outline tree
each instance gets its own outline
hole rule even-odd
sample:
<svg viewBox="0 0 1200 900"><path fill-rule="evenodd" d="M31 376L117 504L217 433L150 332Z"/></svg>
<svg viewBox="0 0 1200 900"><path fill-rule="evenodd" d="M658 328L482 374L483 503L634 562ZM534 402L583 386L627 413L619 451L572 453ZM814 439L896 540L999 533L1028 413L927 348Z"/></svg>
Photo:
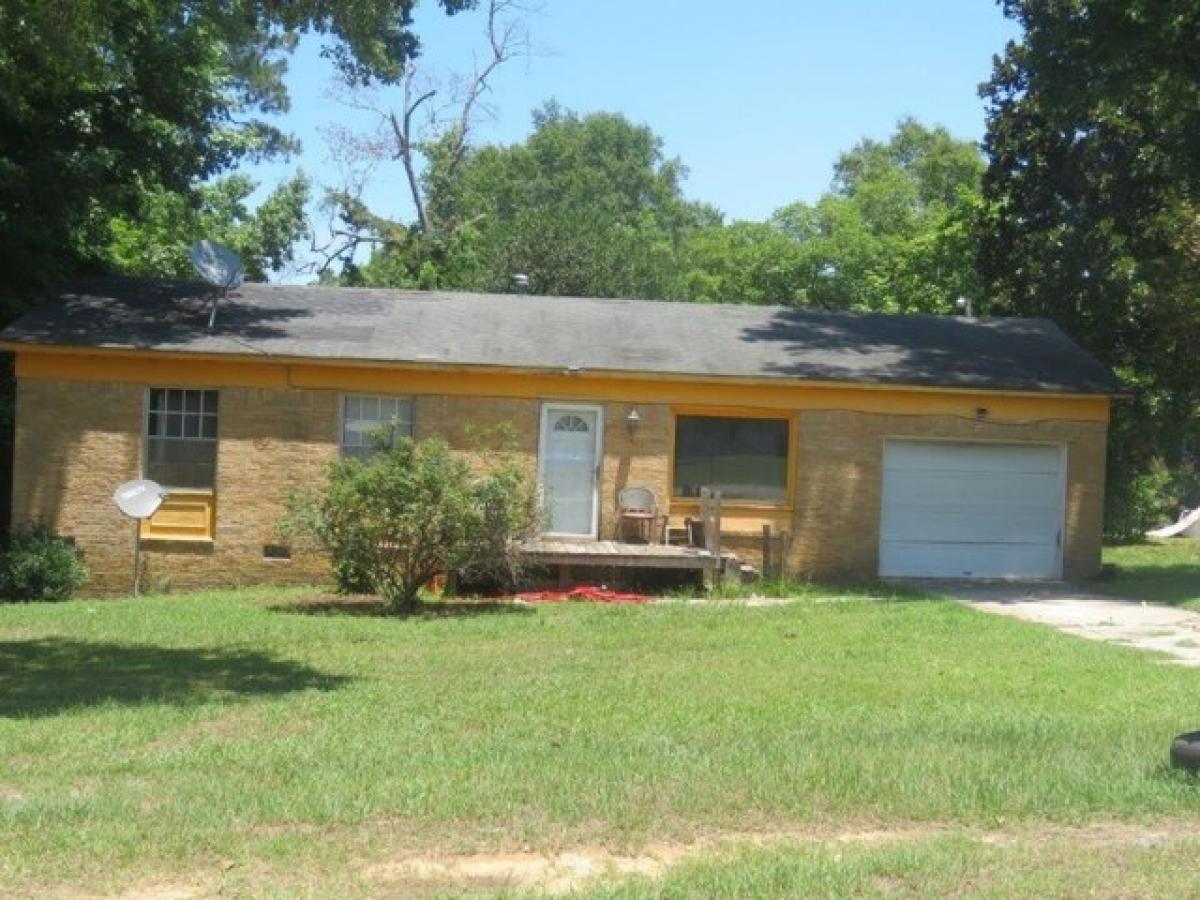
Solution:
<svg viewBox="0 0 1200 900"><path fill-rule="evenodd" d="M1151 476L1160 460L1185 483L1200 444L1200 78L1195 50L1200 34L1200 7L1189 0L1089 0L1004 0L1004 12L1023 26L1022 40L1010 43L981 92L988 102L986 205L979 223L981 272L996 312L1050 317L1116 370L1132 391L1131 401L1117 404L1110 445L1109 530L1113 534L1138 535L1149 522L1119 515L1122 510L1153 510L1156 505L1127 495L1162 480ZM1200 498L1177 491L1175 501L1197 502Z"/></svg>
<svg viewBox="0 0 1200 900"><path fill-rule="evenodd" d="M348 80L395 82L419 47L409 27L414 0L183 0L39 0L0 0L0 265L9 291L21 293L86 265L102 265L111 219L135 214L148 193L174 193L194 201L198 185L246 160L280 155L294 144L261 117L288 107L283 80L287 54L301 32L314 31L331 39L326 51ZM475 0L438 0L450 14L473 5Z"/></svg>
<svg viewBox="0 0 1200 900"><path fill-rule="evenodd" d="M670 292L674 296L700 302L735 302L755 304L782 304L801 307L810 305L814 283L820 279L819 266L803 243L789 234L775 222L736 221L728 225L720 223L692 231L684 239L680 256L680 277Z"/></svg>
<svg viewBox="0 0 1200 900"><path fill-rule="evenodd" d="M333 143L354 169L360 169L345 186L328 192L323 207L329 215L329 237L313 247L320 260L315 264L316 274L327 281L338 266L353 273L360 247L411 249L414 243L432 246L455 242L455 222L440 218L429 206L429 193L456 180L458 169L468 155L471 135L479 117L490 112L485 100L497 71L511 60L531 54L531 40L520 14L533 9L518 0L486 0L483 53L475 58L471 72L440 80L413 58L404 63L396 90L377 90L367 86L349 86L340 98L347 107L374 114L375 128L364 135L336 126L330 129ZM416 220L410 226L374 215L363 198L370 172L379 162L400 161Z"/></svg>
<svg viewBox="0 0 1200 900"><path fill-rule="evenodd" d="M294 244L308 233L305 209L309 195L309 181L301 174L277 187L251 212L246 203L258 185L245 175L232 175L199 187L199 206L194 206L184 195L158 188L145 194L135 215L114 217L109 224L111 239L106 255L114 269L128 274L188 278L195 274L187 252L194 241L204 238L216 240L236 251L244 263L248 279L260 281L292 260Z"/></svg>
<svg viewBox="0 0 1200 900"><path fill-rule="evenodd" d="M533 291L546 294L660 297L668 295L680 242L689 230L719 220L709 207L687 202L682 195L683 166L677 160L664 158L660 139L647 127L635 125L620 115L600 113L581 116L549 103L534 114L534 130L525 142L511 146L468 148L458 160L452 147L432 148L424 177L430 219L439 222L438 233L379 249L361 270L348 273L349 279L361 283L508 291L513 273L528 273Z"/></svg>
<svg viewBox="0 0 1200 900"><path fill-rule="evenodd" d="M318 498L296 498L289 522L291 530L316 537L332 556L335 566L361 574L394 612L411 611L419 600L419 591L436 575L451 572L470 579L493 578L511 581L515 571L515 541L530 534L537 522L537 496L521 467L503 458L485 474L474 475L465 459L439 440L416 441L400 437L392 446L381 440L379 451L364 461L352 458L338 459L331 465L326 492Z"/></svg>
<svg viewBox="0 0 1200 900"><path fill-rule="evenodd" d="M887 143L866 139L837 160L831 190L814 205L798 203L780 209L773 218L774 224L799 244L805 262L796 266L804 282L794 288L804 306L865 311L953 313L958 296L979 297L980 291L975 274L975 242L969 226L978 207L983 160L975 144L953 138L943 127L930 128L905 118Z"/></svg>

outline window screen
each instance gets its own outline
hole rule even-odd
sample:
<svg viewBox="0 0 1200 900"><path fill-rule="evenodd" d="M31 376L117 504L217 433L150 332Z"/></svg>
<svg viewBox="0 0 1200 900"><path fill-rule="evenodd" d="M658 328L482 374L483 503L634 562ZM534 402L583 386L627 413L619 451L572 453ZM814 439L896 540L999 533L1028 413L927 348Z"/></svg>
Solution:
<svg viewBox="0 0 1200 900"><path fill-rule="evenodd" d="M155 388L149 391L146 421L146 477L172 488L214 489L215 481L218 423L218 390Z"/></svg>
<svg viewBox="0 0 1200 900"><path fill-rule="evenodd" d="M343 399L343 413L341 443L343 454L365 459L382 447L390 445L398 437L411 437L413 433L413 406L411 398L359 395L346 395Z"/></svg>
<svg viewBox="0 0 1200 900"><path fill-rule="evenodd" d="M786 498L789 425L788 420L694 416L679 416L676 420L674 471L674 495L681 497L698 497L702 486L720 490L726 499L779 502Z"/></svg>

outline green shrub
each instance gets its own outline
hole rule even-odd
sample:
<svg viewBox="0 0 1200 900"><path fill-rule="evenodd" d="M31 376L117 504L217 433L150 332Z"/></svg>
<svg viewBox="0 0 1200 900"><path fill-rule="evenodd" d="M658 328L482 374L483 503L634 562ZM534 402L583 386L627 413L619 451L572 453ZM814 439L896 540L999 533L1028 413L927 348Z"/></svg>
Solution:
<svg viewBox="0 0 1200 900"><path fill-rule="evenodd" d="M67 599L87 579L87 570L73 545L39 524L15 531L9 538L0 559L0 599L13 602L56 601Z"/></svg>
<svg viewBox="0 0 1200 900"><path fill-rule="evenodd" d="M1173 521L1178 505L1174 491L1175 480L1171 471L1159 460L1155 460L1147 470L1134 473L1110 470L1106 493L1105 534L1111 540L1119 542L1139 541L1144 539L1146 531Z"/></svg>
<svg viewBox="0 0 1200 900"><path fill-rule="evenodd" d="M331 565L333 577L337 592L341 594L371 594L372 588L369 572L364 569L357 558L333 558Z"/></svg>
<svg viewBox="0 0 1200 900"><path fill-rule="evenodd" d="M292 532L316 538L331 555L338 584L357 587L360 577L397 612L415 606L421 588L436 575L453 572L465 578L512 581L516 574L515 542L530 533L536 525L537 497L524 471L500 454L488 474L474 475L465 459L438 440L414 441L403 437L364 461L350 458L337 460L331 465L326 491L317 497L294 498L286 527Z"/></svg>

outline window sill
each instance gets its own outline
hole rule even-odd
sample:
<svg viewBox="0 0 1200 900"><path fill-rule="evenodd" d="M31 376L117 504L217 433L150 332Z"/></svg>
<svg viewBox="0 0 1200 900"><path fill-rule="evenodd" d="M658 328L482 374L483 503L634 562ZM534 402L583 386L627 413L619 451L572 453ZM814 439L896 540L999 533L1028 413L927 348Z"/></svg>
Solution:
<svg viewBox="0 0 1200 900"><path fill-rule="evenodd" d="M213 536L186 536L149 533L149 534L144 533L139 537L142 544L155 543L164 543L177 544L181 543L196 544L214 544L215 540Z"/></svg>

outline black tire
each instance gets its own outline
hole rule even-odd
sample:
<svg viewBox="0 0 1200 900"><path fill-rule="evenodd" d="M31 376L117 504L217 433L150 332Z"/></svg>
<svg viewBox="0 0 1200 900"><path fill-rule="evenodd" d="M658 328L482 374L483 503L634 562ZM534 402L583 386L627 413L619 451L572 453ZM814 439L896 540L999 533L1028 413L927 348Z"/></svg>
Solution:
<svg viewBox="0 0 1200 900"><path fill-rule="evenodd" d="M1192 773L1200 772L1200 731L1180 735L1173 740L1170 750L1170 758L1172 767L1182 769Z"/></svg>

